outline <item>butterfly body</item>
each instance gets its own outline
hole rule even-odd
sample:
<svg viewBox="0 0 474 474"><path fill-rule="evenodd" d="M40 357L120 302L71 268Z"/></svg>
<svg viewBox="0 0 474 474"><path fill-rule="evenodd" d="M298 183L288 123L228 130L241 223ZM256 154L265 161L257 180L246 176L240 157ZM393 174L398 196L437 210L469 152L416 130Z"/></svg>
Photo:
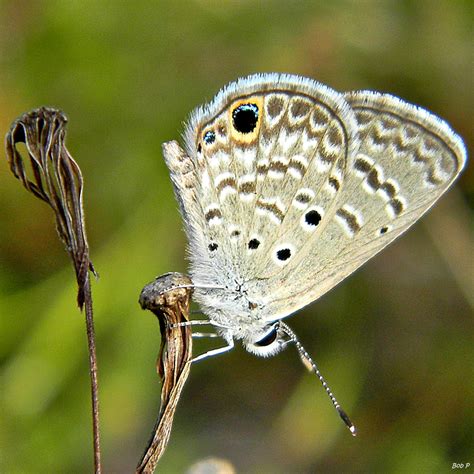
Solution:
<svg viewBox="0 0 474 474"><path fill-rule="evenodd" d="M189 242L190 272L195 288L194 296L204 312L227 340L241 339L249 351L269 356L283 346L276 338L270 351L262 351L254 345L268 336L278 321L319 298L407 229L432 206L458 175L466 160L464 144L445 122L424 110L389 95L365 91L342 94L312 80L290 75L264 74L241 79L225 87L211 103L195 110L185 129L185 151L175 142L164 143L164 153L184 220Z"/></svg>

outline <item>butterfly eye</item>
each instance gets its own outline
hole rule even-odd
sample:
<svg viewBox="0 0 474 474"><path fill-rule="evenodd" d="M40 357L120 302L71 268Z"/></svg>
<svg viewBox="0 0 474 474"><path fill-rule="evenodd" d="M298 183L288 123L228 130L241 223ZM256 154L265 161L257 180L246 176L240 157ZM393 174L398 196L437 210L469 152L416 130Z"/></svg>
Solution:
<svg viewBox="0 0 474 474"><path fill-rule="evenodd" d="M285 346L285 344L281 336L279 328L279 324L274 324L262 338L254 342L246 341L243 343L248 351L262 357L267 357L275 354L281 351Z"/></svg>
<svg viewBox="0 0 474 474"><path fill-rule="evenodd" d="M389 227L385 226L381 228L379 232L380 232L381 235L385 234L388 230L388 228Z"/></svg>
<svg viewBox="0 0 474 474"><path fill-rule="evenodd" d="M252 103L240 105L233 111L232 116L234 128L239 132L244 134L252 132L255 128L257 126L259 110L257 105Z"/></svg>
<svg viewBox="0 0 474 474"><path fill-rule="evenodd" d="M254 342L255 346L262 347L268 346L272 344L277 338L278 333L276 324L268 334L258 341Z"/></svg>

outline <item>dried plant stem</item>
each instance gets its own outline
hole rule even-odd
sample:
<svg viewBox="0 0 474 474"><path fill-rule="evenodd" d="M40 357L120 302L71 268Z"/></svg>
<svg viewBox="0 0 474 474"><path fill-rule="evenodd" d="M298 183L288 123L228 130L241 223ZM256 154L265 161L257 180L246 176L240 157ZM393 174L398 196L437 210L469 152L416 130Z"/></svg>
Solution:
<svg viewBox="0 0 474 474"><path fill-rule="evenodd" d="M87 275L84 287L85 305L85 317L89 358L89 365L91 389L92 416L93 438L94 460L94 469L96 474L100 474L101 472L100 428L99 403L97 364L94 323L93 318L93 309L89 275Z"/></svg>

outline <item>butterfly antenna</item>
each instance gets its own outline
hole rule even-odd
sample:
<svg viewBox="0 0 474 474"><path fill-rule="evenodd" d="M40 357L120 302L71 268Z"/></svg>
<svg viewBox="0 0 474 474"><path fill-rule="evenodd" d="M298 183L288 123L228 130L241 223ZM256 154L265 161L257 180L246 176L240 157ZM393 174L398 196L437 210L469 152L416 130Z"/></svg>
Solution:
<svg viewBox="0 0 474 474"><path fill-rule="evenodd" d="M346 413L340 406L337 400L334 396L327 383L315 363L299 341L295 333L284 323L280 321L280 327L295 345L303 363L310 371L314 372L319 379L323 387L340 417L348 428L353 436L357 436L357 429Z"/></svg>

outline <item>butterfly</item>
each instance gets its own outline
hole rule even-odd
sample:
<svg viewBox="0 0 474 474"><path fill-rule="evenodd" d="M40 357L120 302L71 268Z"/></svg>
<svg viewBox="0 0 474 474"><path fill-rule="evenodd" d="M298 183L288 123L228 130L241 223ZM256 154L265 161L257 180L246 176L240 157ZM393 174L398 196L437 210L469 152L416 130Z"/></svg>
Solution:
<svg viewBox="0 0 474 474"><path fill-rule="evenodd" d="M465 164L466 152L462 141L445 122L425 110L390 95L369 91L339 93L311 79L285 74L258 74L235 81L223 88L209 104L199 107L192 113L185 130L185 150L175 141L164 143L163 149L182 214L189 243L190 273L195 286L194 296L204 312L228 342L239 338L250 352L265 356L277 353L282 346L274 335L274 323L316 300L381 250L418 220L450 186Z"/></svg>
<svg viewBox="0 0 474 474"><path fill-rule="evenodd" d="M194 109L187 123L184 135L184 149L174 140L163 145L164 156L180 207L189 243L188 251L195 298L209 321L228 344L224 347L210 351L196 359L230 350L238 339L249 352L262 356L276 355L290 340L296 343L304 362L313 364L291 330L281 320L318 299L414 224L452 184L467 160L463 141L444 121L427 111L391 95L368 91L341 93L313 80L294 75L272 73L252 75L227 84L210 103Z"/></svg>

